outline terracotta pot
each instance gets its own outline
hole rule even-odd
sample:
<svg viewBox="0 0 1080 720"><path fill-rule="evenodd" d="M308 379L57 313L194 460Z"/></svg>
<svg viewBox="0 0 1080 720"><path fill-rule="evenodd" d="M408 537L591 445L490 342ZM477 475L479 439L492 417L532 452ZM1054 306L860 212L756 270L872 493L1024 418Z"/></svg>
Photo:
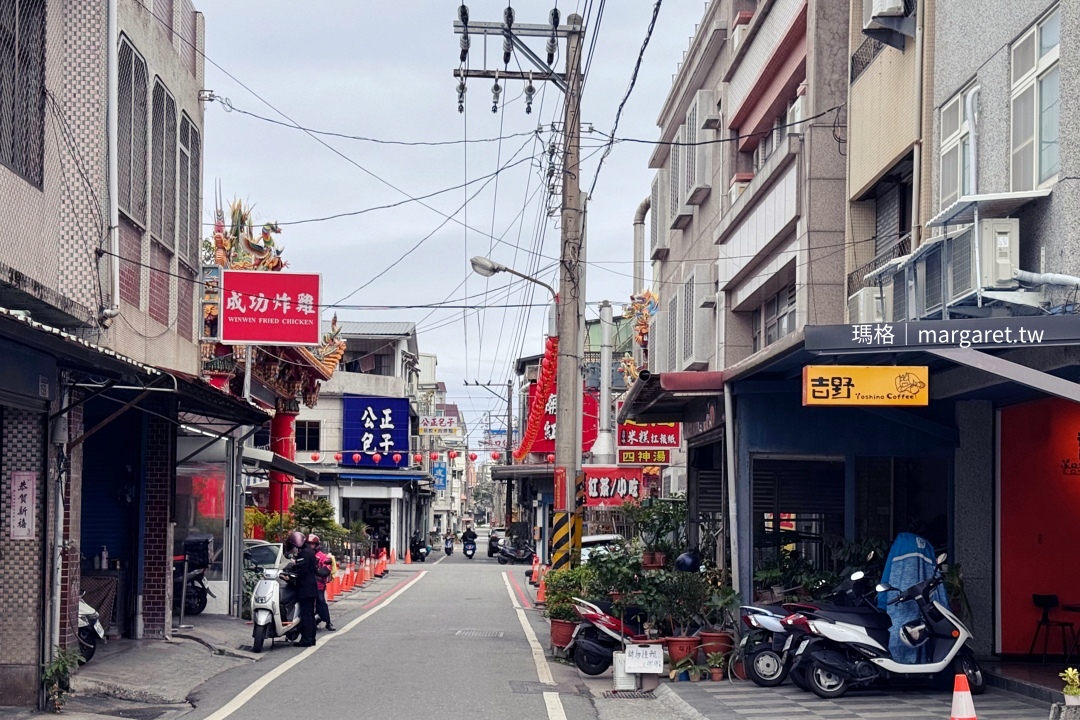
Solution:
<svg viewBox="0 0 1080 720"><path fill-rule="evenodd" d="M698 637L670 637L666 639L666 643L671 663L674 665L683 659L694 655L701 644L701 639Z"/></svg>
<svg viewBox="0 0 1080 720"><path fill-rule="evenodd" d="M722 681L725 677L725 672L723 666L718 668L710 668L711 679L714 681Z"/></svg>
<svg viewBox="0 0 1080 720"><path fill-rule="evenodd" d="M701 631L698 635L701 640L701 649L705 654L706 658L711 654L718 652L726 654L731 651L734 646L734 636L728 632L711 632Z"/></svg>
<svg viewBox="0 0 1080 720"><path fill-rule="evenodd" d="M741 659L732 665L732 672L737 679L745 681L747 678L743 661Z"/></svg>
<svg viewBox="0 0 1080 720"><path fill-rule="evenodd" d="M550 634L552 646L560 648L566 647L569 643L578 624L577 622L551 619L551 630Z"/></svg>

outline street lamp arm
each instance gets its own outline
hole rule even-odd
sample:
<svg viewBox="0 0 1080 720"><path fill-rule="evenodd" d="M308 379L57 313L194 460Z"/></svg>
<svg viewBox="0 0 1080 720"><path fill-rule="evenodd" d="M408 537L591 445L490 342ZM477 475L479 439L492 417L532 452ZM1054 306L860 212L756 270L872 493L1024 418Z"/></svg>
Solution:
<svg viewBox="0 0 1080 720"><path fill-rule="evenodd" d="M542 281L508 267L503 266L502 271L506 272L538 285L546 289L551 295L553 300L557 300L557 292L553 287Z"/></svg>
<svg viewBox="0 0 1080 720"><path fill-rule="evenodd" d="M495 261L483 256L476 256L470 260L474 272L485 277L490 277L500 272L505 272L516 276L525 280L541 286L548 290L554 300L557 300L557 294L553 287L534 277L522 273Z"/></svg>

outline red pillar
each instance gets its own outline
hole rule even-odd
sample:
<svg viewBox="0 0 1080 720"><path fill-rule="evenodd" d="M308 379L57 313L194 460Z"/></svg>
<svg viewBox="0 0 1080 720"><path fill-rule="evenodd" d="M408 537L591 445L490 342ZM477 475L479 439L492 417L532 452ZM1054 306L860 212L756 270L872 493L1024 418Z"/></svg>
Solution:
<svg viewBox="0 0 1080 720"><path fill-rule="evenodd" d="M299 407L289 407L289 405L295 406L297 402L285 403L279 400L275 414L271 421L271 450L289 460L295 460L295 422ZM276 471L269 471L269 510L273 513L283 513L289 510L292 500L292 489L293 477Z"/></svg>

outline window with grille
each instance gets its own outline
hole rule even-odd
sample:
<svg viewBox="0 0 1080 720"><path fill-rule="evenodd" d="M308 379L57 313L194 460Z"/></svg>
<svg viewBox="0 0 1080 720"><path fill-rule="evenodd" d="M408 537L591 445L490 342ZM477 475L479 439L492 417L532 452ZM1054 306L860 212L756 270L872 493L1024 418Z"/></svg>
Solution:
<svg viewBox="0 0 1080 720"><path fill-rule="evenodd" d="M201 230L200 165L198 153L201 151L198 130L186 114L182 114L179 127L179 145L177 192L178 209L177 216L177 254L181 261L193 268L200 266L198 261Z"/></svg>
<svg viewBox="0 0 1080 720"><path fill-rule="evenodd" d="M172 96L161 82L156 80L152 97L151 154L151 232L154 238L170 249L176 246L177 126L176 103Z"/></svg>
<svg viewBox="0 0 1080 720"><path fill-rule="evenodd" d="M171 273L171 255L170 251L157 242L151 242L148 311L150 317L163 325L169 325Z"/></svg>
<svg viewBox="0 0 1080 720"><path fill-rule="evenodd" d="M668 371L674 371L677 365L678 355L677 356L678 338L678 298L677 295L670 300L668 310L668 321L667 330L668 334L667 363L667 367Z"/></svg>
<svg viewBox="0 0 1080 720"><path fill-rule="evenodd" d="M894 275L892 283L892 315L891 319L893 322L904 321L908 319L906 270L902 270Z"/></svg>
<svg viewBox="0 0 1080 720"><path fill-rule="evenodd" d="M694 279L692 278L684 282L683 298L684 296L683 319L683 331L682 335L683 345L683 349L682 356L684 361L690 359L693 354L694 326Z"/></svg>
<svg viewBox="0 0 1080 720"><path fill-rule="evenodd" d="M148 73L146 63L126 38L122 38L118 50L118 183L119 187L118 202L120 211L143 228L146 224L147 194Z"/></svg>
<svg viewBox="0 0 1080 720"><path fill-rule="evenodd" d="M320 450L320 421L297 421L295 425L296 451L301 452L315 452Z"/></svg>
<svg viewBox="0 0 1080 720"><path fill-rule="evenodd" d="M45 0L0 0L0 163L40 189L43 183L44 125L45 96L44 69L46 6Z"/></svg>

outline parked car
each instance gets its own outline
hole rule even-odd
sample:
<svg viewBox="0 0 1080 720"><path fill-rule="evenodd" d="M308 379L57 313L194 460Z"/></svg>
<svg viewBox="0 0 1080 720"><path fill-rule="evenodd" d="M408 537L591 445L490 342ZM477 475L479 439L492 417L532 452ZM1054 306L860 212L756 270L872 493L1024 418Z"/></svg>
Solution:
<svg viewBox="0 0 1080 720"><path fill-rule="evenodd" d="M600 534L598 535L590 535L582 537L582 541L580 561L585 564L588 560L591 553L605 552L607 547L617 541L622 540L622 536L618 534Z"/></svg>
<svg viewBox="0 0 1080 720"><path fill-rule="evenodd" d="M487 552L488 557L495 557L499 551L500 543L506 536L506 527L492 527L489 532L489 536Z"/></svg>
<svg viewBox="0 0 1080 720"><path fill-rule="evenodd" d="M265 569L282 569L287 563L282 544L253 539L244 539L244 552L249 555L252 562Z"/></svg>

